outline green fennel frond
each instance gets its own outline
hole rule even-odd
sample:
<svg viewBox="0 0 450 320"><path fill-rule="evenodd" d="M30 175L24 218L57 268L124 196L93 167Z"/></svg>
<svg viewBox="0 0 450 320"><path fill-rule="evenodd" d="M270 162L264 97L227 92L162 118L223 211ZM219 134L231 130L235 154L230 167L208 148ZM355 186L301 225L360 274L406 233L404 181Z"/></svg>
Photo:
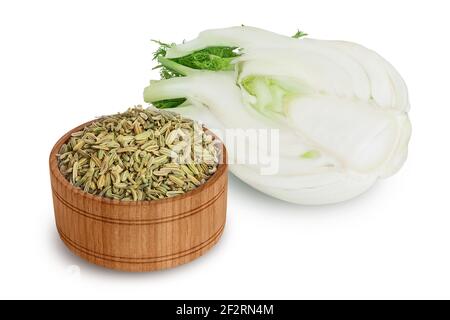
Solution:
<svg viewBox="0 0 450 320"><path fill-rule="evenodd" d="M183 103L188 99L184 98L176 98L174 99L168 99L156 101L152 102L152 103L156 108L161 109L166 109L173 108L177 107Z"/></svg>
<svg viewBox="0 0 450 320"><path fill-rule="evenodd" d="M292 38L296 38L297 39L303 37L308 36L308 34L302 31L298 30L297 31L292 37Z"/></svg>
<svg viewBox="0 0 450 320"><path fill-rule="evenodd" d="M153 68L154 69L160 69L160 75L161 79L169 79L171 78L183 76L184 75L162 64L160 64ZM150 40L153 42L158 44L160 46L154 51L152 60L157 60L161 57L165 57L167 53L167 50L171 48L174 44L170 44L162 42L158 40Z"/></svg>
<svg viewBox="0 0 450 320"><path fill-rule="evenodd" d="M230 71L234 68L232 61L241 54L238 47L219 46L207 47L177 58L166 58L167 52L176 44L170 44L155 40L151 40L159 45L153 54L153 59L160 63L152 69L159 69L160 76L162 80L185 76L191 73L189 71L198 70L221 71ZM178 107L186 101L186 98L176 98L157 101L149 101L156 107L160 109L173 108Z"/></svg>
<svg viewBox="0 0 450 320"><path fill-rule="evenodd" d="M193 69L204 70L217 71L232 70L233 68L231 64L232 60L240 55L240 54L235 51L239 48L233 47L218 46L214 47L208 47L194 52L188 55L182 57L170 59L175 62L182 65Z"/></svg>
<svg viewBox="0 0 450 320"><path fill-rule="evenodd" d="M153 42L159 45L158 49L153 53L153 60L157 60L159 56L163 56L163 58L166 54L168 49L172 47L172 45L170 44L165 43L158 40L150 40Z"/></svg>

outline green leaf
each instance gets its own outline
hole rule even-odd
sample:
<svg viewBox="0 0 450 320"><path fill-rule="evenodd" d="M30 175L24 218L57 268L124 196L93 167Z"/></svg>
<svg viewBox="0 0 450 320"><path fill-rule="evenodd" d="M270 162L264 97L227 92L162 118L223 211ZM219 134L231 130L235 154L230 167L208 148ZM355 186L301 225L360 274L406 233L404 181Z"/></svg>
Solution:
<svg viewBox="0 0 450 320"><path fill-rule="evenodd" d="M304 31L297 30L297 31L292 37L292 38L296 38L297 39L303 37L308 36L308 34L303 32Z"/></svg>
<svg viewBox="0 0 450 320"><path fill-rule="evenodd" d="M171 78L184 76L183 74L166 66L160 65L157 66L152 69L161 69L160 71L160 75L161 79L169 79Z"/></svg>
<svg viewBox="0 0 450 320"><path fill-rule="evenodd" d="M162 42L158 40L151 40L151 41L160 45L157 50L153 53L153 60L157 60L160 56L164 57L166 54L168 49L170 49L173 45Z"/></svg>
<svg viewBox="0 0 450 320"><path fill-rule="evenodd" d="M152 102L152 103L156 108L161 109L166 109L173 108L177 107L182 104L186 101L186 98L177 98L173 99L168 99Z"/></svg>
<svg viewBox="0 0 450 320"><path fill-rule="evenodd" d="M166 58L167 51L175 45L155 40L151 40L159 45L158 49L153 54L153 60L157 60L160 64L152 69L160 69L160 75L161 79L169 79L177 77L187 76L192 69L199 70L222 71L229 70L233 70L232 60L241 55L237 51L238 47L218 46L208 47L194 52L185 56L176 58ZM176 98L150 102L157 108L162 109L176 108L188 100L185 98Z"/></svg>
<svg viewBox="0 0 450 320"><path fill-rule="evenodd" d="M169 59L165 58L168 50L174 46L174 44L170 44L155 40L151 40L159 45L158 49L153 54L153 60L157 60L161 63L153 69L159 68L161 79L168 79L185 75L176 68L176 64L193 69L202 70L220 71L229 70L233 70L231 63L232 60L240 55L240 54L235 51L239 48L234 47L220 46L208 47L194 52L188 55L181 57Z"/></svg>
<svg viewBox="0 0 450 320"><path fill-rule="evenodd" d="M216 47L208 47L204 49L199 50L188 55L182 57L169 59L177 63L190 68L194 69L216 71L233 70L231 63L233 59L239 56L239 54L235 52L236 47L230 47L218 46Z"/></svg>
<svg viewBox="0 0 450 320"><path fill-rule="evenodd" d="M160 75L161 79L168 79L176 77L179 77L185 75L174 69L169 66L163 65L162 63L153 68L154 69L160 69ZM162 42L158 40L150 40L153 42L159 44L159 46L157 50L153 53L153 60L157 60L160 61L160 58L164 58L167 53L167 50L171 48L171 47L176 44L170 44Z"/></svg>

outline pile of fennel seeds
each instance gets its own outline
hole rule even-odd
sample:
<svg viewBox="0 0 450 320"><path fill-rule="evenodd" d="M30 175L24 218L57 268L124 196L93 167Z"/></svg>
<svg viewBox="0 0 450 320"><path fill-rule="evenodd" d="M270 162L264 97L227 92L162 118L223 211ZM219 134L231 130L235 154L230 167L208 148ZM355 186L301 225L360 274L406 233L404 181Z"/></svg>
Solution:
<svg viewBox="0 0 450 320"><path fill-rule="evenodd" d="M80 131L73 133L68 141L61 148L57 157L60 171L70 183L88 193L113 199L130 201L155 200L183 194L203 184L216 172L219 160L219 150L216 139L204 131L201 125L196 122L171 112L148 109L137 106L126 112L100 118Z"/></svg>

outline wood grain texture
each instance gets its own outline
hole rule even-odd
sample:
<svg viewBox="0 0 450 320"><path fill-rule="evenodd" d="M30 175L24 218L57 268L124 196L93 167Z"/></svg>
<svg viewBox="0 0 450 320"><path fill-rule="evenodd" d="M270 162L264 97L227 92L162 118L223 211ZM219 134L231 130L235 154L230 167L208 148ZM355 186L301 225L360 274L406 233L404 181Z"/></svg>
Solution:
<svg viewBox="0 0 450 320"><path fill-rule="evenodd" d="M123 271L142 272L169 268L186 263L200 256L216 244L222 234L226 219L227 193L227 168L225 146L222 151L222 160L216 173L204 184L198 188L181 196L153 201L123 202L89 194L71 185L59 171L57 160L57 154L63 143L67 141L71 133L79 130L90 123L86 123L70 131L59 140L51 151L49 162L55 216L57 229L61 238L68 248L81 257L97 265Z"/></svg>

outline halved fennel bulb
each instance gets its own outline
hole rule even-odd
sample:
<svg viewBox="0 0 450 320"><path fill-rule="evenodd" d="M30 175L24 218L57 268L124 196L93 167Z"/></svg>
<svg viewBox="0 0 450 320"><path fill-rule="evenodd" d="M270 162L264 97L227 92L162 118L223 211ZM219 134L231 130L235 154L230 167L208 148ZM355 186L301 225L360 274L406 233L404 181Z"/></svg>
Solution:
<svg viewBox="0 0 450 320"><path fill-rule="evenodd" d="M204 123L208 127L222 132L227 129L279 130L279 170L270 174L262 174L262 167L266 164L233 162L230 168L235 175L253 187L276 198L300 204L323 204L339 202L357 196L369 188L380 178L392 175L401 167L407 156L407 148L411 132L408 116L409 105L407 89L400 75L389 63L373 51L354 43L339 41L329 41L284 36L252 27L243 26L203 31L196 39L177 45L162 44L154 56L160 64L162 80L152 81L144 92L144 100L160 108L167 108ZM228 148L230 160L236 159L240 156L235 148ZM267 149L266 145L258 141L255 149Z"/></svg>

